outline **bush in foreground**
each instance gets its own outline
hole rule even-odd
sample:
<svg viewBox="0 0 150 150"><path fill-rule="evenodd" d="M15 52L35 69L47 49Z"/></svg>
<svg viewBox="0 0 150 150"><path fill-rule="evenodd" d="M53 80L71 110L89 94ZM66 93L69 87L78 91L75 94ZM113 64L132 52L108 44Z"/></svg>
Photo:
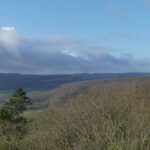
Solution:
<svg viewBox="0 0 150 150"><path fill-rule="evenodd" d="M97 84L93 86L89 93L83 94L62 105L54 106L50 106L48 109L41 113L36 114L32 123L30 126L30 134L26 136L24 143L24 147L25 149L27 144L29 150L72 150L150 150L150 94L149 90L150 88L150 84L144 83L144 86L141 84L120 83L116 82L117 83L109 83L102 85Z"/></svg>

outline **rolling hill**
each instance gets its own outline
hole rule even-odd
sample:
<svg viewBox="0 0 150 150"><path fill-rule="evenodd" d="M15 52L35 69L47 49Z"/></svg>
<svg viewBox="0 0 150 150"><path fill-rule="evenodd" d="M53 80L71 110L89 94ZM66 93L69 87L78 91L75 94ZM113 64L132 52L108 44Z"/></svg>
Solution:
<svg viewBox="0 0 150 150"><path fill-rule="evenodd" d="M150 78L148 77L146 78L130 78L116 79L106 80L108 79L102 80L84 81L77 82L73 83L64 84L57 88L52 90L38 91L33 91L28 93L28 96L31 98L32 102L32 106L30 106L30 108L35 109L41 109L45 108L49 106L49 104L62 104L70 100L71 99L82 95L89 94L93 95L94 92L98 90L102 94L109 90L109 88L112 92L114 89L112 88L115 88L117 90L113 93L123 92L121 87L123 86L125 90L125 88L129 89L136 85L137 84L143 88L148 92L150 88ZM107 93L108 95L110 94L108 93Z"/></svg>

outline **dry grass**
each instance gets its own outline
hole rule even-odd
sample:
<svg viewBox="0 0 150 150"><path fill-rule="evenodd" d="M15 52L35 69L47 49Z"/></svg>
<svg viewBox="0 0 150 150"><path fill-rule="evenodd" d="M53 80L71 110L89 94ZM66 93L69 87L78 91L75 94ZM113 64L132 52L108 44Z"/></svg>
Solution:
<svg viewBox="0 0 150 150"><path fill-rule="evenodd" d="M19 143L13 141L19 149L24 150L149 150L150 148L150 83L150 79L136 80L114 81L104 82L91 82L88 93L81 94L73 98L69 101L63 104L51 106L42 112L35 113L28 117L32 121L29 125L29 131L24 140ZM7 149L4 137L0 137L0 149Z"/></svg>

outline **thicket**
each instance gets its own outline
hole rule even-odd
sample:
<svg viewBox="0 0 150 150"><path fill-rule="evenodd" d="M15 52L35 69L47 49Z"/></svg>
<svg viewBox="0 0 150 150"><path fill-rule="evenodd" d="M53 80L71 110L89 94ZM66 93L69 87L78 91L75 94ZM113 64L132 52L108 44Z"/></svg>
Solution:
<svg viewBox="0 0 150 150"><path fill-rule="evenodd" d="M149 79L138 82L122 81L93 83L89 84L90 89L88 93L81 94L71 99L63 104L51 105L46 109L40 112L34 112L28 116L28 119L32 120L28 127L28 133L24 137L21 144L19 146L19 150L149 150L150 148L150 83ZM6 141L1 137L0 142ZM1 150L1 143L0 148Z"/></svg>

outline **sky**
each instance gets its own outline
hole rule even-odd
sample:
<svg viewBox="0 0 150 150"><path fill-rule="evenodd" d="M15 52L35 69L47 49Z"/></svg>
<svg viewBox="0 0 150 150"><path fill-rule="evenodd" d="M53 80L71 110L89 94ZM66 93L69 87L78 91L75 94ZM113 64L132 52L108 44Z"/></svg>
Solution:
<svg viewBox="0 0 150 150"><path fill-rule="evenodd" d="M60 74L85 73L108 73L141 72L150 72L150 0L123 0L125 1L117 0L0 0L0 73L14 73L37 74Z"/></svg>

